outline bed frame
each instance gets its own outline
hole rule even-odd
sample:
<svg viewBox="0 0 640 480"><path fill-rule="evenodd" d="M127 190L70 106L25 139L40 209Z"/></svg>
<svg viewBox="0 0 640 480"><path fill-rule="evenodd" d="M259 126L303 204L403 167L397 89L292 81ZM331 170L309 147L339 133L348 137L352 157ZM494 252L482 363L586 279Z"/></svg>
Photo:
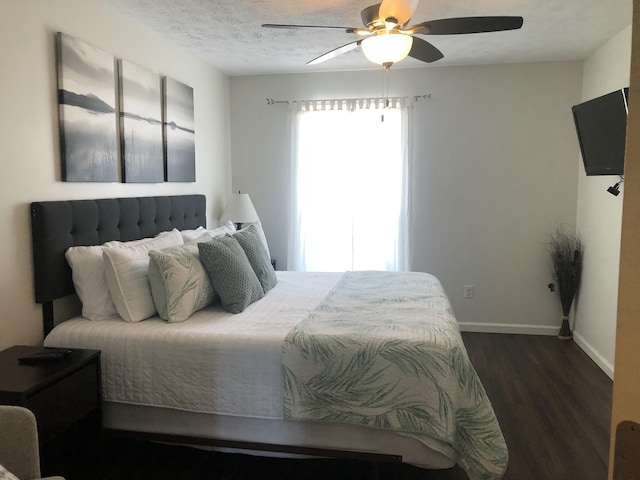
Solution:
<svg viewBox="0 0 640 480"><path fill-rule="evenodd" d="M206 227L206 199L204 195L191 195L35 202L31 204L31 211L35 301L43 305L43 328L45 337L54 327L53 301L75 293L70 268L64 256L68 247L98 245L111 240L129 241L154 236L160 232L174 229L194 229L200 226ZM110 433L155 441L194 445L324 457L357 459L376 463L381 462L402 463L401 455L327 449L311 447L232 441L222 439L180 436L155 433L109 430Z"/></svg>

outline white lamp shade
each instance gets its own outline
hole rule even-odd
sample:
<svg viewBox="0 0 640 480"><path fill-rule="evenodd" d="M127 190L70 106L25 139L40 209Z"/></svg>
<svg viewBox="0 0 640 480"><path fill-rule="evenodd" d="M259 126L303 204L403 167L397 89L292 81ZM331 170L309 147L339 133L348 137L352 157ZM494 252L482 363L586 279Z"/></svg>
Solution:
<svg viewBox="0 0 640 480"><path fill-rule="evenodd" d="M232 195L226 205L220 220L225 221L229 220L235 223L250 223L260 221L257 213L248 194L237 193Z"/></svg>
<svg viewBox="0 0 640 480"><path fill-rule="evenodd" d="M384 33L366 38L362 41L361 46L364 54L371 62L382 65L396 63L405 58L409 53L412 47L413 42L413 38L409 35L397 33Z"/></svg>

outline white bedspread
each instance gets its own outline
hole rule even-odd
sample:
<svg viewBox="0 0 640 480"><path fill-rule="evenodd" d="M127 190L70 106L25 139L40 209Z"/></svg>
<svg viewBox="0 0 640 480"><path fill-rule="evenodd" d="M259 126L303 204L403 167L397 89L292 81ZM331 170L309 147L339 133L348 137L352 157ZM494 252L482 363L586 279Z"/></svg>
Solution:
<svg viewBox="0 0 640 480"><path fill-rule="evenodd" d="M271 419L283 419L282 397L281 347L286 334L316 307L341 277L342 273L318 273L278 272L278 285L263 298L238 315L227 313L218 306L199 311L183 323L167 323L157 317L138 323L128 323L118 319L92 321L82 318L71 319L58 325L46 338L45 346L98 349L102 351L102 384L104 401L173 408L185 411Z"/></svg>

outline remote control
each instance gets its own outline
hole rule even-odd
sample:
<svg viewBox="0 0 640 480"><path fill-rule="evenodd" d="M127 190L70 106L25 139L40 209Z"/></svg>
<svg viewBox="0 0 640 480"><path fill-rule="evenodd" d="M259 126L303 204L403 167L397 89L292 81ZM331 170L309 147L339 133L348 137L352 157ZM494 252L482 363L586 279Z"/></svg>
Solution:
<svg viewBox="0 0 640 480"><path fill-rule="evenodd" d="M65 357L73 351L69 349L52 349L43 351L17 358L20 364L30 364L41 363L59 360Z"/></svg>

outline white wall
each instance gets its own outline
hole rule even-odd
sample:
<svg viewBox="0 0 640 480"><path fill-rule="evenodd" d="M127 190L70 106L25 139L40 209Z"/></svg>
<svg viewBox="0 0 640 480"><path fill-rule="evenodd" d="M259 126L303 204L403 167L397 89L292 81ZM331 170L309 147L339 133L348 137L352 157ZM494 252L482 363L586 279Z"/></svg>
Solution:
<svg viewBox="0 0 640 480"><path fill-rule="evenodd" d="M228 78L102 2L94 0L2 0L0 20L0 94L2 109L0 117L0 183L0 223L2 230L0 237L0 307L0 349L13 344L39 344L42 340L41 307L34 303L31 258L29 202L42 200L202 193L207 195L209 219L217 219L229 189L230 179L229 140L229 91ZM170 76L194 88L197 173L197 183L148 184L61 183L61 163L59 154L54 34L57 30L64 32L122 58L129 60L159 74Z"/></svg>
<svg viewBox="0 0 640 480"><path fill-rule="evenodd" d="M578 62L392 70L389 79L389 95L432 95L432 99L419 101L416 107L412 186L413 216L412 220L413 270L432 272L441 279L463 328L471 330L557 334L561 317L559 299L546 288L552 277L545 245L549 234L560 223L575 227L579 153L570 107L581 100L582 64ZM287 245L287 211L289 146L286 105L267 106L265 99L311 99L380 96L385 73L373 71L231 78L231 112L233 189L250 193L263 224L274 259L285 269ZM462 300L463 284L475 284L475 299Z"/></svg>
<svg viewBox="0 0 640 480"><path fill-rule="evenodd" d="M579 174L577 227L585 244L583 280L575 308L576 318L574 336L577 343L612 377L614 360L618 288L623 193L616 198L607 192L607 188L620 180L617 176L587 176L580 162ZM586 101L629 85L631 49L631 26L629 26L586 59L584 63L582 100Z"/></svg>

